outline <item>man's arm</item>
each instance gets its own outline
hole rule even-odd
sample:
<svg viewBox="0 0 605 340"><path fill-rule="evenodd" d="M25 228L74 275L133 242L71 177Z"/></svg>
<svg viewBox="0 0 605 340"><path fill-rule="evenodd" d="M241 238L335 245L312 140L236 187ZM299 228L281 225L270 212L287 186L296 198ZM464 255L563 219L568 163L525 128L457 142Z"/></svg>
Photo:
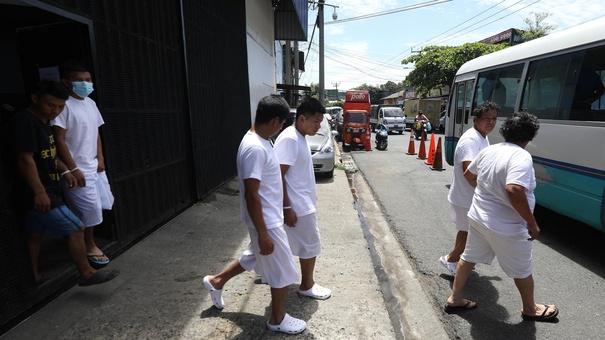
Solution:
<svg viewBox="0 0 605 340"><path fill-rule="evenodd" d="M506 184L505 189L511 202L512 206L527 223L527 227L529 231L530 236L529 240L533 240L537 238L540 232L540 229L535 218L532 213L525 193L525 189L523 186L515 184Z"/></svg>
<svg viewBox="0 0 605 340"><path fill-rule="evenodd" d="M57 163L57 167L59 171L60 174L65 178L68 183L71 190L75 189L78 185L77 180L74 175L70 172L68 167L58 158L56 159Z"/></svg>
<svg viewBox="0 0 605 340"><path fill-rule="evenodd" d="M104 158L100 133L97 138L97 154L98 166L97 171L100 172L104 171L105 169Z"/></svg>
<svg viewBox="0 0 605 340"><path fill-rule="evenodd" d="M290 166L285 164L280 164L281 173L282 177L283 193L284 199L283 197L284 217L284 223L290 227L295 227L297 220L296 212L292 209L290 200L287 191L287 187L286 183L285 176Z"/></svg>
<svg viewBox="0 0 605 340"><path fill-rule="evenodd" d="M66 130L56 125L51 127L52 128L58 155L61 161L66 165L69 170L75 169L78 166L72 158L69 150L66 144L65 139ZM72 173L75 177L79 187L85 187L86 183L84 175L82 171L78 169Z"/></svg>
<svg viewBox="0 0 605 340"><path fill-rule="evenodd" d="M468 168L468 163L464 172L464 176L465 178L472 187L475 188L477 187L477 174L475 174L469 171ZM464 168L464 164L463 162L463 166ZM471 163L469 162L468 162L469 164Z"/></svg>
<svg viewBox="0 0 605 340"><path fill-rule="evenodd" d="M272 253L274 249L274 245L272 240L268 233L266 225L263 216L261 199L259 194L260 180L252 178L244 179L245 195L244 195L247 211L258 234L259 238L260 255L268 255Z"/></svg>
<svg viewBox="0 0 605 340"><path fill-rule="evenodd" d="M17 153L17 164L21 175L32 190L34 194L33 206L36 211L47 212L50 210L51 202L44 186L40 180L36 164L33 156L34 152L23 152L21 151Z"/></svg>

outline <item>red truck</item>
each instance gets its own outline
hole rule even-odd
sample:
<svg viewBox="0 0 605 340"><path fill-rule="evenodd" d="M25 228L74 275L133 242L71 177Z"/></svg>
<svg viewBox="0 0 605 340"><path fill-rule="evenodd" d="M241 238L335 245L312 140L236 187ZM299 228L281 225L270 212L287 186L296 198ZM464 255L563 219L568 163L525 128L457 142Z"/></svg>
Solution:
<svg viewBox="0 0 605 340"><path fill-rule="evenodd" d="M353 147L364 146L367 138L369 138L370 132L370 97L368 91L346 91L346 98L343 109L343 122L341 139L343 144L343 150L346 146Z"/></svg>

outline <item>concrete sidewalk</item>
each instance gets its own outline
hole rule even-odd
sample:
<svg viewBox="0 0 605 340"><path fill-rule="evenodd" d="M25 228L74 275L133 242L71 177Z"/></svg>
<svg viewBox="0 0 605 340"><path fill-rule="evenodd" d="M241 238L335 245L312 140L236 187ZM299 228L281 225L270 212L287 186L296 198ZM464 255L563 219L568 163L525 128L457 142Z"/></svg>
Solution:
<svg viewBox="0 0 605 340"><path fill-rule="evenodd" d="M332 180L317 178L318 217L324 247L316 265L316 282L333 290L333 296L323 302L296 295L297 285L291 285L287 303L287 312L308 322L307 331L295 336L270 332L264 327L269 315L270 294L269 287L260 283L255 273L245 273L231 280L224 289L225 309L219 310L213 307L209 294L203 287L202 279L206 274L217 273L237 258L247 246L248 236L245 225L238 220L239 202L237 181L233 180L203 202L197 204L112 261L109 268L121 270L120 276L106 284L90 287L74 287L3 336L2 339L257 339L265 338L284 339L400 339L404 338L447 339L442 326L421 291L408 295L417 295L410 301L400 301L407 298L389 291L393 285L413 287L407 282L393 282L393 278L378 278L375 263L383 251L374 252L375 244L386 235L375 238L357 213L346 172L337 170ZM417 315L428 324L420 325L415 321L396 319L411 314ZM399 277L403 280L415 280L409 273ZM415 299L423 300L425 304L411 306ZM379 270L389 276L389 265ZM422 308L422 313L414 313L415 308ZM393 259L384 263L401 263ZM371 246L365 237L372 238Z"/></svg>

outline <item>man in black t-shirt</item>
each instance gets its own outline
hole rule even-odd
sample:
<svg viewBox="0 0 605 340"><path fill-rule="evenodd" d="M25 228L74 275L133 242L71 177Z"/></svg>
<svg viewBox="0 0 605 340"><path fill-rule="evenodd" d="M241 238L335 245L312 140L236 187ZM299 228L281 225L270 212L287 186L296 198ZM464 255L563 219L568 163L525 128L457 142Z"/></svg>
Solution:
<svg viewBox="0 0 605 340"><path fill-rule="evenodd" d="M62 85L53 81L44 80L38 83L31 97L32 103L29 108L15 115L10 126L11 138L9 142L17 164L16 201L25 213L24 220L28 235L28 243L35 280L39 282L41 278L37 267L43 233L51 233L66 237L70 255L80 274L79 286L87 286L106 282L116 277L120 272L109 270L96 270L91 267L87 260L82 223L66 206L62 199L60 185L61 177L64 181L63 184L73 189L77 184L77 180L60 160L56 156L57 152L49 121L54 119L63 109L69 95Z"/></svg>

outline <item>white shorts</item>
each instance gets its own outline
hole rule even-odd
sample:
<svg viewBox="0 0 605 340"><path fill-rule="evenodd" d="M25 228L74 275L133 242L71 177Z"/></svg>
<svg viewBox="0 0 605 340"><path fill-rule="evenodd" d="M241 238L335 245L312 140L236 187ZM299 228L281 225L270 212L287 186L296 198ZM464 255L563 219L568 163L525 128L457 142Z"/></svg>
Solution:
<svg viewBox="0 0 605 340"><path fill-rule="evenodd" d="M508 277L516 279L523 279L532 274L532 245L527 233L521 233L514 235L509 235L496 232L469 218L468 221L470 226L465 249L461 257L465 261L473 263L482 263L490 265L496 256L500 266Z"/></svg>
<svg viewBox="0 0 605 340"><path fill-rule="evenodd" d="M469 224L467 215L469 208L467 208L453 204L451 204L450 212L450 216L451 220L455 225L456 229L460 231L468 232L469 228Z"/></svg>
<svg viewBox="0 0 605 340"><path fill-rule="evenodd" d="M74 214L83 222L85 227L92 227L101 224L103 220L101 200L98 186L100 185L99 176L96 172L89 174L85 174L86 186L84 187L77 187L72 190L67 187L67 181L63 181L63 191L67 205Z"/></svg>
<svg viewBox="0 0 605 340"><path fill-rule="evenodd" d="M312 213L304 216L298 216L295 227L291 227L284 224L284 228L286 232L291 250L293 255L303 259L309 259L318 256L321 251L320 233L318 226L316 213Z"/></svg>
<svg viewBox="0 0 605 340"><path fill-rule="evenodd" d="M266 283L272 288L282 288L298 282L299 279L294 260L290 249L285 231L281 228L276 228L268 229L269 235L273 241L274 245L274 250L272 254L268 255L259 255L260 249L258 242L258 234L256 230L253 226L248 226L249 233L251 239L248 245L248 249L244 251L239 260L241 266L247 271L255 270L261 276L261 280Z"/></svg>

